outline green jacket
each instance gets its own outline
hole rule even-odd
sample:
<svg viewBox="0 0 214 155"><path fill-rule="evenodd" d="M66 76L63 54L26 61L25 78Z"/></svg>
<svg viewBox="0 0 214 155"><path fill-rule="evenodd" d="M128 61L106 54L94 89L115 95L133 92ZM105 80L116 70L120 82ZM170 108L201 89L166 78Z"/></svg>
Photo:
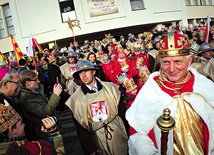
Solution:
<svg viewBox="0 0 214 155"><path fill-rule="evenodd" d="M32 131L33 129L34 131L30 133L36 134L39 139L48 140L48 135L45 133L41 132L41 128L42 122L41 124L41 119L47 117L47 115L54 115L54 111L55 111L61 97L55 94L52 94L49 100L49 101L39 93L31 90L22 86L21 85L20 93L18 99L23 115L28 123L30 124L29 127L29 129L27 126L24 128L27 128ZM38 140L36 139L30 139L33 140Z"/></svg>

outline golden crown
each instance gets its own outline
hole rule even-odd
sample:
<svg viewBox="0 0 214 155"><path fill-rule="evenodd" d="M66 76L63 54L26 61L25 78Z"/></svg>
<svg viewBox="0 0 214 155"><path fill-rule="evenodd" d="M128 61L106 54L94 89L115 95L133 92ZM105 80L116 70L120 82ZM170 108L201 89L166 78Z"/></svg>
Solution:
<svg viewBox="0 0 214 155"><path fill-rule="evenodd" d="M136 87L137 89L137 86L134 81L133 78L129 78L131 79L125 79L124 83L123 84L123 85L126 90L126 92L129 92L135 89Z"/></svg>
<svg viewBox="0 0 214 155"><path fill-rule="evenodd" d="M161 57L178 56L182 56L189 55L190 53L190 44L189 40L185 35L172 32L168 32L167 36L162 40L161 39L160 49L158 55Z"/></svg>
<svg viewBox="0 0 214 155"><path fill-rule="evenodd" d="M142 82L146 82L150 74L150 72L146 66L141 66L139 70L139 75L141 83Z"/></svg>
<svg viewBox="0 0 214 155"><path fill-rule="evenodd" d="M135 52L139 52L141 48L141 45L139 44L135 44L133 48L133 49Z"/></svg>
<svg viewBox="0 0 214 155"><path fill-rule="evenodd" d="M123 70L129 67L129 66L126 61L119 61L120 66L122 70Z"/></svg>
<svg viewBox="0 0 214 155"><path fill-rule="evenodd" d="M50 64L51 63L52 63L57 60L55 58L54 56L51 56L47 57L47 58Z"/></svg>

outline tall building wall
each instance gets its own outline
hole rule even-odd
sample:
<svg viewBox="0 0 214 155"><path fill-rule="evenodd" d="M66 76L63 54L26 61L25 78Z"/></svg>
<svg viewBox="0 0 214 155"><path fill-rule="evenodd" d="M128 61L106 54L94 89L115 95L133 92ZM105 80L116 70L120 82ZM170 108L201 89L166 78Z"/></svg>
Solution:
<svg viewBox="0 0 214 155"><path fill-rule="evenodd" d="M143 9L133 11L133 6L131 6L130 0L100 0L104 2L107 1L115 3L113 7L105 8L108 9L112 9L114 13L110 13L105 15L100 14L99 16L93 14L93 10L98 8L90 5L93 0L73 0L73 4L75 9L76 19L80 20L80 25L81 29L77 27L73 27L75 37L76 36L86 36L97 32L108 31L111 33L111 29L112 30L128 27L138 26L143 25L147 25L148 27L152 24L159 24L169 22L178 21L181 25L187 26L188 13L186 9L186 5L184 0L161 0L163 1L155 0L142 0L143 4ZM30 31L40 44L53 42L55 40L61 40L72 37L72 31L68 28L68 24L62 21L62 15L60 7L60 0L14 0L8 0L9 3L13 21L15 33L15 38L20 47L25 54L28 44ZM0 51L4 52L4 50L7 52L13 50L10 43L5 44L5 39L0 39L0 46ZM0 0L0 5L4 0ZM6 38L6 42L11 40ZM3 46L7 48L1 48ZM116 11L114 10L116 7Z"/></svg>

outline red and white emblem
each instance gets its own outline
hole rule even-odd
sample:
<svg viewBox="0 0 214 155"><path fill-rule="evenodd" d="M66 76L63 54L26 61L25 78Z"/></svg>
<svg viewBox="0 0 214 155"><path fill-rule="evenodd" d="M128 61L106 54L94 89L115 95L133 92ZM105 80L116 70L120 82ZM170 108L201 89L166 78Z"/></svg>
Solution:
<svg viewBox="0 0 214 155"><path fill-rule="evenodd" d="M93 120L97 122L100 122L101 123L107 119L108 115L108 111L105 100L101 101L99 101L91 103L90 104L90 112Z"/></svg>
<svg viewBox="0 0 214 155"><path fill-rule="evenodd" d="M70 66L70 73L73 74L76 70L76 66L72 66L71 68Z"/></svg>

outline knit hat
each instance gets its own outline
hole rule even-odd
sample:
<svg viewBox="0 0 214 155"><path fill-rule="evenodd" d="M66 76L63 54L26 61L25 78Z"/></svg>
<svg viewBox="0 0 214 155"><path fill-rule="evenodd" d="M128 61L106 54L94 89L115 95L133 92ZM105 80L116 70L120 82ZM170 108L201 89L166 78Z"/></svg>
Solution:
<svg viewBox="0 0 214 155"><path fill-rule="evenodd" d="M4 68L0 68L0 81L1 81L8 71L10 69L7 67L2 67Z"/></svg>

